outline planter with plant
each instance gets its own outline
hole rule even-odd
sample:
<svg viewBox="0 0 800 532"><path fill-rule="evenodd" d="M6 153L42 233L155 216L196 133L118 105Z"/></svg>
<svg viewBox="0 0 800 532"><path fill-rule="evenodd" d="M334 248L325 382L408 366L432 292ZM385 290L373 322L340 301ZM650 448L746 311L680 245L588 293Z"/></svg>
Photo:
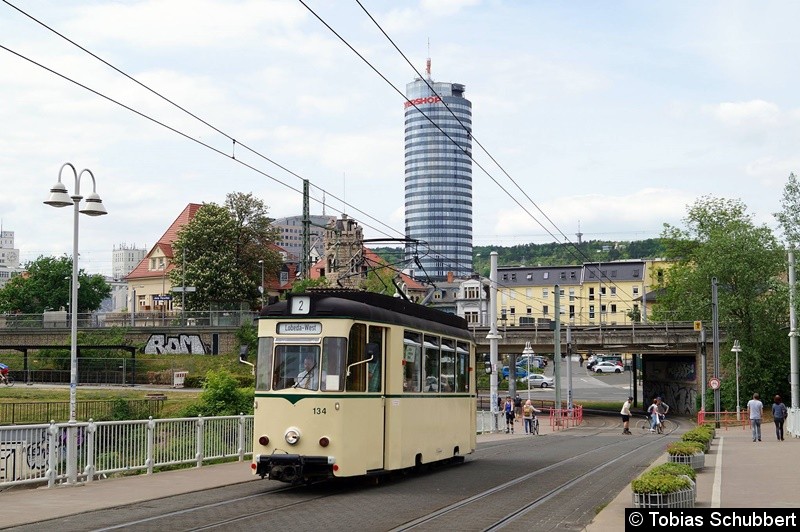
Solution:
<svg viewBox="0 0 800 532"><path fill-rule="evenodd" d="M633 505L637 508L693 508L696 496L696 487L688 474L675 474L675 470L666 470L654 468L631 482Z"/></svg>
<svg viewBox="0 0 800 532"><path fill-rule="evenodd" d="M687 442L695 442L700 443L703 447L704 452L708 452L710 450L711 442L713 438L713 434L708 430L701 426L702 427L697 427L686 432L681 436L681 440Z"/></svg>
<svg viewBox="0 0 800 532"><path fill-rule="evenodd" d="M671 443L667 446L668 462L677 463L682 463L690 465L694 469L700 469L704 467L705 457L704 448L704 444L694 441L677 441Z"/></svg>

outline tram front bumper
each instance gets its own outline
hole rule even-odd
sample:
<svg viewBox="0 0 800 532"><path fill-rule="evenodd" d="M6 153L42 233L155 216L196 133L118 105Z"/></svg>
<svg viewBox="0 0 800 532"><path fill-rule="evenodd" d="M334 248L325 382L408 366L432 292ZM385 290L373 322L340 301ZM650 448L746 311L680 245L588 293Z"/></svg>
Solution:
<svg viewBox="0 0 800 532"><path fill-rule="evenodd" d="M295 454L273 454L271 455L257 455L256 460L256 474L275 480L291 483L295 483L313 479L333 478L333 470L334 458L329 456L307 456Z"/></svg>

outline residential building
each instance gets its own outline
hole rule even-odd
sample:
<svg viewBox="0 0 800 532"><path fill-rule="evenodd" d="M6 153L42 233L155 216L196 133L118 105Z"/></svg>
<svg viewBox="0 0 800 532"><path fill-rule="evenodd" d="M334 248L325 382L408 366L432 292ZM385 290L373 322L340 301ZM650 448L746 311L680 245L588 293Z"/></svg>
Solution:
<svg viewBox="0 0 800 532"><path fill-rule="evenodd" d="M106 279L112 290L107 310L114 312L128 311L130 302L128 290L128 285L125 279L130 272L140 263L147 253L147 249L123 243L118 246L114 246L112 253L112 273L111 277Z"/></svg>
<svg viewBox="0 0 800 532"><path fill-rule="evenodd" d="M472 273L472 183L471 102L464 97L465 85L457 83L435 82L431 79L430 62L428 58L425 79L419 78L408 84L406 89L405 120L405 233L407 238L422 241L422 246L406 245L406 258L411 262L416 256L429 279L436 281L446 281L448 272L452 272L456 278L468 278Z"/></svg>
<svg viewBox="0 0 800 532"><path fill-rule="evenodd" d="M166 312L173 309L174 303L170 294L172 287L169 277L169 273L174 267L174 261L172 244L176 240L179 229L192 220L202 205L190 202L183 210L140 262L125 278L129 291L129 298L137 313L147 311L155 311Z"/></svg>
<svg viewBox="0 0 800 532"><path fill-rule="evenodd" d="M656 286L656 271L662 271L663 265L662 261L625 260L566 266L498 267L498 324L507 326L528 325L548 325L555 317L555 288L557 284L559 293L560 318L562 323L576 325L625 324L646 319L646 313L643 307L643 295Z"/></svg>

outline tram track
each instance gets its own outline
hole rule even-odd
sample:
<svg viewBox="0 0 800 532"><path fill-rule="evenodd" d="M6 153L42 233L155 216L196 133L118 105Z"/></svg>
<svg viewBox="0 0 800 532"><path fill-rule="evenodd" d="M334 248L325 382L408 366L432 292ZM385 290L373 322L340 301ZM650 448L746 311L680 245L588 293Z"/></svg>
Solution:
<svg viewBox="0 0 800 532"><path fill-rule="evenodd" d="M535 471L521 476L472 496L393 528L392 532L421 529L440 529L439 522L449 514L477 504L487 506L486 499L503 494L531 480L549 473L572 463L580 461L598 451L618 448L628 444L625 440L604 445ZM483 531L494 531L503 529L523 517L534 509L551 500L573 487L581 484L584 480L605 470L641 451L643 447L648 447L663 443L663 438L656 438L639 447L628 450L611 460L593 467L587 471L540 494L525 504L482 527ZM679 429L680 424L674 423L671 433ZM603 426L608 425L604 421Z"/></svg>

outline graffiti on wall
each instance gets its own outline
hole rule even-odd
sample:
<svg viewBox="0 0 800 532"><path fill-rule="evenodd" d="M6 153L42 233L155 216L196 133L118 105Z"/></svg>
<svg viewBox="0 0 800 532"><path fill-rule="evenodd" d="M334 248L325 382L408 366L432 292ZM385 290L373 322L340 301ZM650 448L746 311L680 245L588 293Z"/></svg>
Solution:
<svg viewBox="0 0 800 532"><path fill-rule="evenodd" d="M173 336L169 336L165 334L152 334L144 348L143 352L146 354L206 354L210 351L202 341L201 337L197 334L181 334Z"/></svg>
<svg viewBox="0 0 800 532"><path fill-rule="evenodd" d="M643 382L643 399L645 407L657 396L661 396L669 406L672 413L683 415L695 415L697 408L696 404L698 394L697 385L696 360L694 356L672 356L670 357L648 357L643 360L644 369Z"/></svg>

